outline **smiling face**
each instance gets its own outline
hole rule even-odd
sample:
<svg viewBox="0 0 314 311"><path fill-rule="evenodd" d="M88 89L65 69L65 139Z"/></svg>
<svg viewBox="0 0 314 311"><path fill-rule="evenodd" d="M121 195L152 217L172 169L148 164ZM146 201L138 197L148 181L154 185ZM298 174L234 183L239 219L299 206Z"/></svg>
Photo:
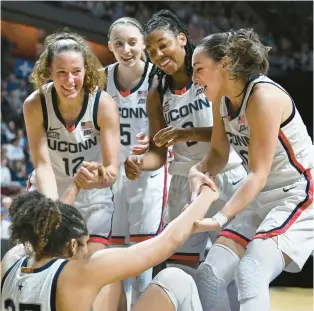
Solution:
<svg viewBox="0 0 314 311"><path fill-rule="evenodd" d="M214 100L220 92L222 88L223 84L223 70L222 64L214 61L214 59L209 56L203 48L199 47L194 50L192 58L193 70L193 82L198 83L200 86L205 88L204 92L206 96L209 100Z"/></svg>
<svg viewBox="0 0 314 311"><path fill-rule="evenodd" d="M60 97L66 99L73 99L77 98L81 91L84 83L85 73L84 59L82 53L73 51L69 51L54 55L54 57L51 66L51 77L54 83L57 92Z"/></svg>
<svg viewBox="0 0 314 311"><path fill-rule="evenodd" d="M146 49L150 58L152 63L169 75L172 75L181 69L184 64L185 57L186 53L184 48L187 42L186 36L182 33L176 35L169 30L156 29L150 33L146 36L145 41Z"/></svg>
<svg viewBox="0 0 314 311"><path fill-rule="evenodd" d="M143 34L141 32L139 28L134 25L130 24L116 24L110 34L110 40L108 44L109 49L113 52L116 59L122 66L133 66L140 60L144 50Z"/></svg>

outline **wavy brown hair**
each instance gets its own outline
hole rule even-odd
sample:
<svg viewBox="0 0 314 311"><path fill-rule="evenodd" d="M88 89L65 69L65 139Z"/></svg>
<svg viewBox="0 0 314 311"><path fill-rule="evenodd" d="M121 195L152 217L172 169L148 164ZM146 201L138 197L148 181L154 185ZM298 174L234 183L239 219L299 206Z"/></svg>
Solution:
<svg viewBox="0 0 314 311"><path fill-rule="evenodd" d="M98 86L102 90L105 86L105 76L104 71L100 70L103 66L95 55L91 50L86 40L81 35L71 32L67 29L55 32L47 37L44 42L45 48L44 52L40 56L35 65L33 71L30 76L29 80L37 89L41 90L43 85L50 79L50 68L55 55L65 52L73 51L81 53L83 57L85 66L85 75L83 88L85 92L94 92Z"/></svg>
<svg viewBox="0 0 314 311"><path fill-rule="evenodd" d="M223 57L228 56L228 71L229 69L231 79L243 78L247 82L254 76L260 74L266 74L269 68L268 55L269 47L262 44L258 35L252 28L247 29L238 29L240 30L214 34L203 38L197 47L205 50L210 57L214 59L214 61L219 62Z"/></svg>

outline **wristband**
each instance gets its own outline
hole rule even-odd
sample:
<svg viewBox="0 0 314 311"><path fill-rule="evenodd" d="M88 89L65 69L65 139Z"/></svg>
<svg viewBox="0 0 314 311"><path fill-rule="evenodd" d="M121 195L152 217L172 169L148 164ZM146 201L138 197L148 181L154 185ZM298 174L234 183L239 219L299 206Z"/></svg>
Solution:
<svg viewBox="0 0 314 311"><path fill-rule="evenodd" d="M219 211L220 212L218 212L211 218L214 220L219 224L221 228L228 222L228 220L227 216L223 214L223 213Z"/></svg>

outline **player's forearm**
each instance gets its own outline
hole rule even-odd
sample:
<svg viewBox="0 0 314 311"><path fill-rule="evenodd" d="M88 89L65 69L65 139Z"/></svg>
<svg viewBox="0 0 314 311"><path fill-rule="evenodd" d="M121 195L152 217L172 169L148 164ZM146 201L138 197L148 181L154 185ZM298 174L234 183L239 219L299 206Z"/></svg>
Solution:
<svg viewBox="0 0 314 311"><path fill-rule="evenodd" d="M71 205L73 205L80 190L79 186L73 181L65 191L61 199L60 200L64 203Z"/></svg>
<svg viewBox="0 0 314 311"><path fill-rule="evenodd" d="M166 164L167 156L167 149L158 151L153 148L152 148L141 157L143 161L141 165L141 170L146 171L151 171L156 170L160 168L164 165Z"/></svg>
<svg viewBox="0 0 314 311"><path fill-rule="evenodd" d="M194 231L194 224L196 220L203 219L210 205L215 201L219 194L213 192L208 186L202 186L201 193L196 200L168 225L160 235L153 239L144 242L137 245L139 253L145 253L143 259L148 266L153 266L170 257L175 251L181 247Z"/></svg>
<svg viewBox="0 0 314 311"><path fill-rule="evenodd" d="M49 164L39 164L35 169L36 186L38 191L46 196L55 200L59 199L57 185L54 172L53 171L52 166Z"/></svg>
<svg viewBox="0 0 314 311"><path fill-rule="evenodd" d="M194 128L187 128L183 129L183 138L185 142L189 141L206 142L210 142L212 133L212 127L198 127Z"/></svg>
<svg viewBox="0 0 314 311"><path fill-rule="evenodd" d="M200 162L196 164L196 168L203 173L208 172L210 176L215 176L221 172L224 169L228 162L229 154L226 156L220 154L213 149L211 147L208 152Z"/></svg>
<svg viewBox="0 0 314 311"><path fill-rule="evenodd" d="M250 203L263 188L265 186L267 179L267 175L263 173L250 172L245 180L239 187L228 202L226 204L221 211L225 215L226 215L229 220L233 219L236 215L246 208Z"/></svg>

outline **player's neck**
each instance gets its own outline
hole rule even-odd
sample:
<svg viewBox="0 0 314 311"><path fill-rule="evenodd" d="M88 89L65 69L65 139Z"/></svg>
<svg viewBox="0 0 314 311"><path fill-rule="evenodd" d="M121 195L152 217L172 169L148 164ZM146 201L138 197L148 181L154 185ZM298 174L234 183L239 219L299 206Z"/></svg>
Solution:
<svg viewBox="0 0 314 311"><path fill-rule="evenodd" d="M230 80L228 77L228 81L224 84L224 88L223 95L227 97L230 100L231 104L231 109L235 111L239 109L242 103L244 93L243 92L245 85L242 81L238 80Z"/></svg>
<svg viewBox="0 0 314 311"><path fill-rule="evenodd" d="M188 85L191 80L191 77L188 76L186 70L185 65L183 65L180 69L171 76L172 78L172 87L177 90L178 90L182 89Z"/></svg>
<svg viewBox="0 0 314 311"><path fill-rule="evenodd" d="M33 256L29 258L27 266L30 268L37 269L35 268L40 268L45 265L53 259L58 257L48 256L42 257L41 259L37 260Z"/></svg>
<svg viewBox="0 0 314 311"><path fill-rule="evenodd" d="M80 110L83 105L84 99L84 91L82 90L79 96L76 97L78 98L70 99L66 99L66 100L57 95L57 102L59 109L61 113L64 112L64 113Z"/></svg>
<svg viewBox="0 0 314 311"><path fill-rule="evenodd" d="M134 66L131 67L127 66L123 66L120 64L119 63L118 72L118 80L123 82L124 78L126 80L133 80L139 78L141 78L144 72L145 66L145 62L141 60L142 61L137 62Z"/></svg>

